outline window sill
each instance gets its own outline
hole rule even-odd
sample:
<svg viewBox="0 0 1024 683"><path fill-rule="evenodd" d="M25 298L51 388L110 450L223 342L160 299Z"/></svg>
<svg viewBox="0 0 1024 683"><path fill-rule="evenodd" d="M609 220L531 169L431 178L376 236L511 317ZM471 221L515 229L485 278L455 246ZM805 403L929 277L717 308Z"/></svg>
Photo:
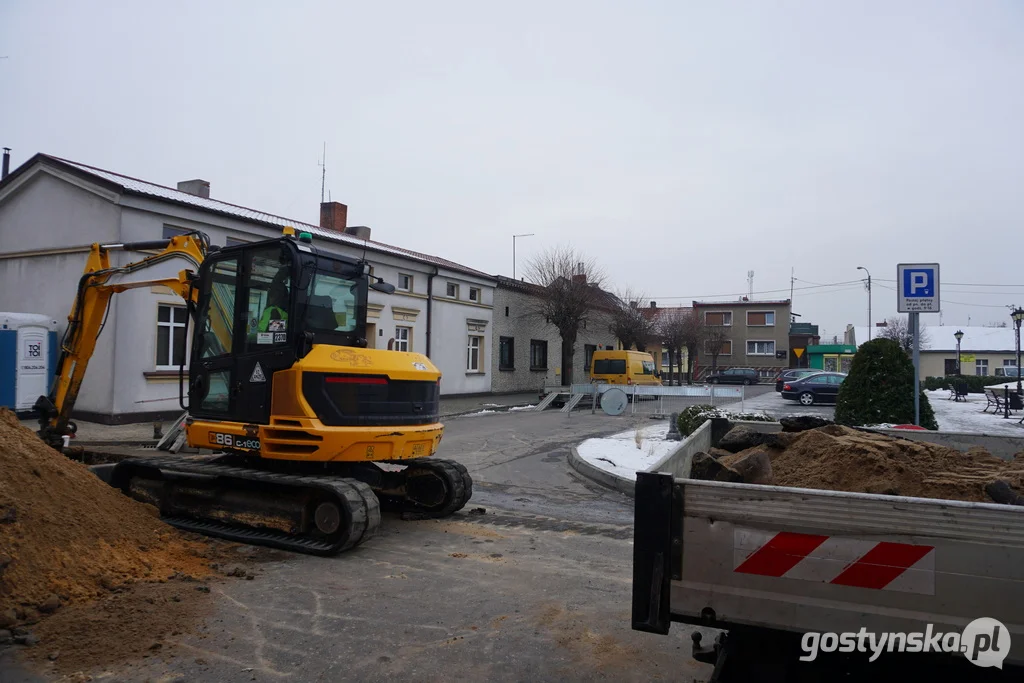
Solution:
<svg viewBox="0 0 1024 683"><path fill-rule="evenodd" d="M481 371L477 370L478 371L467 370L465 374L468 375L485 375L486 373L485 371Z"/></svg>
<svg viewBox="0 0 1024 683"><path fill-rule="evenodd" d="M515 367L499 367L499 371L504 372L510 372L515 371Z"/></svg>
<svg viewBox="0 0 1024 683"><path fill-rule="evenodd" d="M546 367L531 367L530 370L532 372L545 372L549 369Z"/></svg>
<svg viewBox="0 0 1024 683"><path fill-rule="evenodd" d="M160 369L152 371L144 371L143 374L145 379L167 379L171 378L176 379L179 377L179 370L177 369L172 370L166 369ZM183 376L188 379L189 373L186 369Z"/></svg>

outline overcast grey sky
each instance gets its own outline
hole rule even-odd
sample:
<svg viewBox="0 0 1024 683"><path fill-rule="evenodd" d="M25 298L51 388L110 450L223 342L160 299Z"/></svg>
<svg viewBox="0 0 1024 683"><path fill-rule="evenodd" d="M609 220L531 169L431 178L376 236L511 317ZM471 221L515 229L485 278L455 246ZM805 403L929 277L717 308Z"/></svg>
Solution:
<svg viewBox="0 0 1024 683"><path fill-rule="evenodd" d="M1009 320L1006 304L1024 305L1024 8L1020 0L773 2L604 1L254 2L97 3L0 0L0 79L0 144L14 148L15 166L40 150L167 185L196 176L211 181L213 197L314 223L318 220L321 145L327 143L327 186L333 199L349 204L350 223L370 225L376 240L436 254L491 273L511 274L513 233L537 233L518 241L519 265L547 246L570 243L597 259L615 287L630 286L667 305L715 294L736 296L746 290L746 272L755 270L754 291L787 290L795 267L795 311L830 334L867 320L864 287L798 289L862 278L861 264L878 280L873 296L876 321L894 313L896 263L939 261L945 283L1003 284L1016 287L944 286L944 324Z"/></svg>

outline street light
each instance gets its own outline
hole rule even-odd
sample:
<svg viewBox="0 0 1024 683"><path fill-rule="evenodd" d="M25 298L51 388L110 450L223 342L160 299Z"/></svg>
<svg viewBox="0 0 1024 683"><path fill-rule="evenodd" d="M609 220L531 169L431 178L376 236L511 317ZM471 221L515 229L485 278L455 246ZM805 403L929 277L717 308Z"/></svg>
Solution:
<svg viewBox="0 0 1024 683"><path fill-rule="evenodd" d="M513 235L513 281L516 276L516 244L515 242L518 237L534 236L534 233L528 233L526 234L519 234Z"/></svg>
<svg viewBox="0 0 1024 683"><path fill-rule="evenodd" d="M953 334L956 339L957 347L957 361L956 365L957 377L961 376L961 341L964 335L964 333L960 330Z"/></svg>
<svg viewBox="0 0 1024 683"><path fill-rule="evenodd" d="M1012 312L1011 317L1014 323L1015 329L1016 354L1017 358L1017 391L1018 395L1024 396L1024 392L1022 392L1021 371L1021 347L1020 334L1022 321L1024 321L1024 309L1018 308Z"/></svg>
<svg viewBox="0 0 1024 683"><path fill-rule="evenodd" d="M871 341L872 331L872 315L871 306L872 302L871 291L871 276L869 271L864 267L858 265L857 269L864 270L867 275L867 289L869 301L868 302L868 341Z"/></svg>

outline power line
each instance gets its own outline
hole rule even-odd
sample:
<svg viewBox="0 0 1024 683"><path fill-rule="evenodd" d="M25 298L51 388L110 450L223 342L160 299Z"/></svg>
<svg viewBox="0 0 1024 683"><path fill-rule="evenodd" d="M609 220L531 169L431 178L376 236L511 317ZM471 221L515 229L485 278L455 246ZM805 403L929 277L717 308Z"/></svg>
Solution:
<svg viewBox="0 0 1024 683"><path fill-rule="evenodd" d="M972 307L1002 308L1007 308L1007 305L1000 305L986 304L962 302L950 300L943 298L941 302L943 304L951 304ZM897 289L883 285L878 285L881 287L890 291L897 292Z"/></svg>
<svg viewBox="0 0 1024 683"><path fill-rule="evenodd" d="M968 283L942 282L941 285L958 286L983 287L1016 287L1020 288L1024 287L1024 284L990 284ZM896 283L898 280L892 279L873 278L879 281Z"/></svg>
<svg viewBox="0 0 1024 683"><path fill-rule="evenodd" d="M855 284L860 285L863 280L854 280L850 281L795 288L788 288L769 290L763 290L752 293L754 294L769 294L785 292L818 289L822 288L847 286ZM681 299L691 299L695 300L708 299L719 297L749 296L751 292L742 292L738 293L725 293L705 295L683 296L651 296L652 299L670 300Z"/></svg>

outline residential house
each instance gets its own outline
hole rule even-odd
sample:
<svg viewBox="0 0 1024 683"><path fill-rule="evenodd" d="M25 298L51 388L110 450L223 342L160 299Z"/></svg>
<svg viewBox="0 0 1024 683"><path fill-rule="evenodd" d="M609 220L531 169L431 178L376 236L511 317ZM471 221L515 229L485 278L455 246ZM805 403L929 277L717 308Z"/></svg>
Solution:
<svg viewBox="0 0 1024 683"><path fill-rule="evenodd" d="M706 328L715 327L724 329L726 339L717 360L719 369L734 367L755 368L762 378L771 378L789 366L789 328L791 317L791 300L752 301L744 297L738 301L724 302L693 302L693 307L701 317ZM710 372L712 359L711 350L705 341L705 347L702 351L701 376Z"/></svg>
<svg viewBox="0 0 1024 683"><path fill-rule="evenodd" d="M542 286L497 275L494 293L491 376L494 393L509 393L541 390L545 386L562 385L561 350L561 338L558 329L538 312L539 302L544 292ZM588 382L590 362L594 351L601 349L614 349L618 346L611 330L610 304L593 310L579 332L576 349L573 359L573 376L576 383ZM601 297L612 296L601 291Z"/></svg>
<svg viewBox="0 0 1024 683"><path fill-rule="evenodd" d="M685 347L681 349L682 364L680 366L678 357L672 359L670 364L669 353L662 340L657 333L658 326L662 318L667 315L682 315L691 312L693 308L680 306L676 307L658 307L656 301L651 301L648 307L644 308L644 312L652 321L655 328L655 334L646 345L645 350L653 356L656 366L662 374L664 381L668 381L670 366L677 379L684 376L688 361L688 351Z"/></svg>
<svg viewBox="0 0 1024 683"><path fill-rule="evenodd" d="M490 340L495 279L482 272L444 259L372 240L370 227L347 225L347 206L333 201L320 206L320 225L312 225L210 198L210 184L202 180L183 181L173 188L39 153L0 180L0 311L44 314L62 322L62 333L91 244L157 240L190 230L203 230L215 245L226 246L280 236L284 226L311 233L318 248L367 260L374 274L397 287L393 296L371 290L368 305L368 346L423 352L442 370L442 395L490 392L491 385ZM76 407L79 418L111 422L150 419L178 414L178 363L188 356L187 317L182 301L165 288L133 289L115 296ZM113 263L121 266L140 257L138 253L112 252Z"/></svg>
<svg viewBox="0 0 1024 683"><path fill-rule="evenodd" d="M925 341L920 352L920 377L957 375L957 341L954 333L964 332L960 344L960 375L995 376L1004 375L1007 368L1015 368L1017 364L1015 330L1011 327L993 327L937 325L920 326ZM858 346L867 340L868 327L847 325L846 343ZM877 338L884 330L877 327L872 333L872 338Z"/></svg>

